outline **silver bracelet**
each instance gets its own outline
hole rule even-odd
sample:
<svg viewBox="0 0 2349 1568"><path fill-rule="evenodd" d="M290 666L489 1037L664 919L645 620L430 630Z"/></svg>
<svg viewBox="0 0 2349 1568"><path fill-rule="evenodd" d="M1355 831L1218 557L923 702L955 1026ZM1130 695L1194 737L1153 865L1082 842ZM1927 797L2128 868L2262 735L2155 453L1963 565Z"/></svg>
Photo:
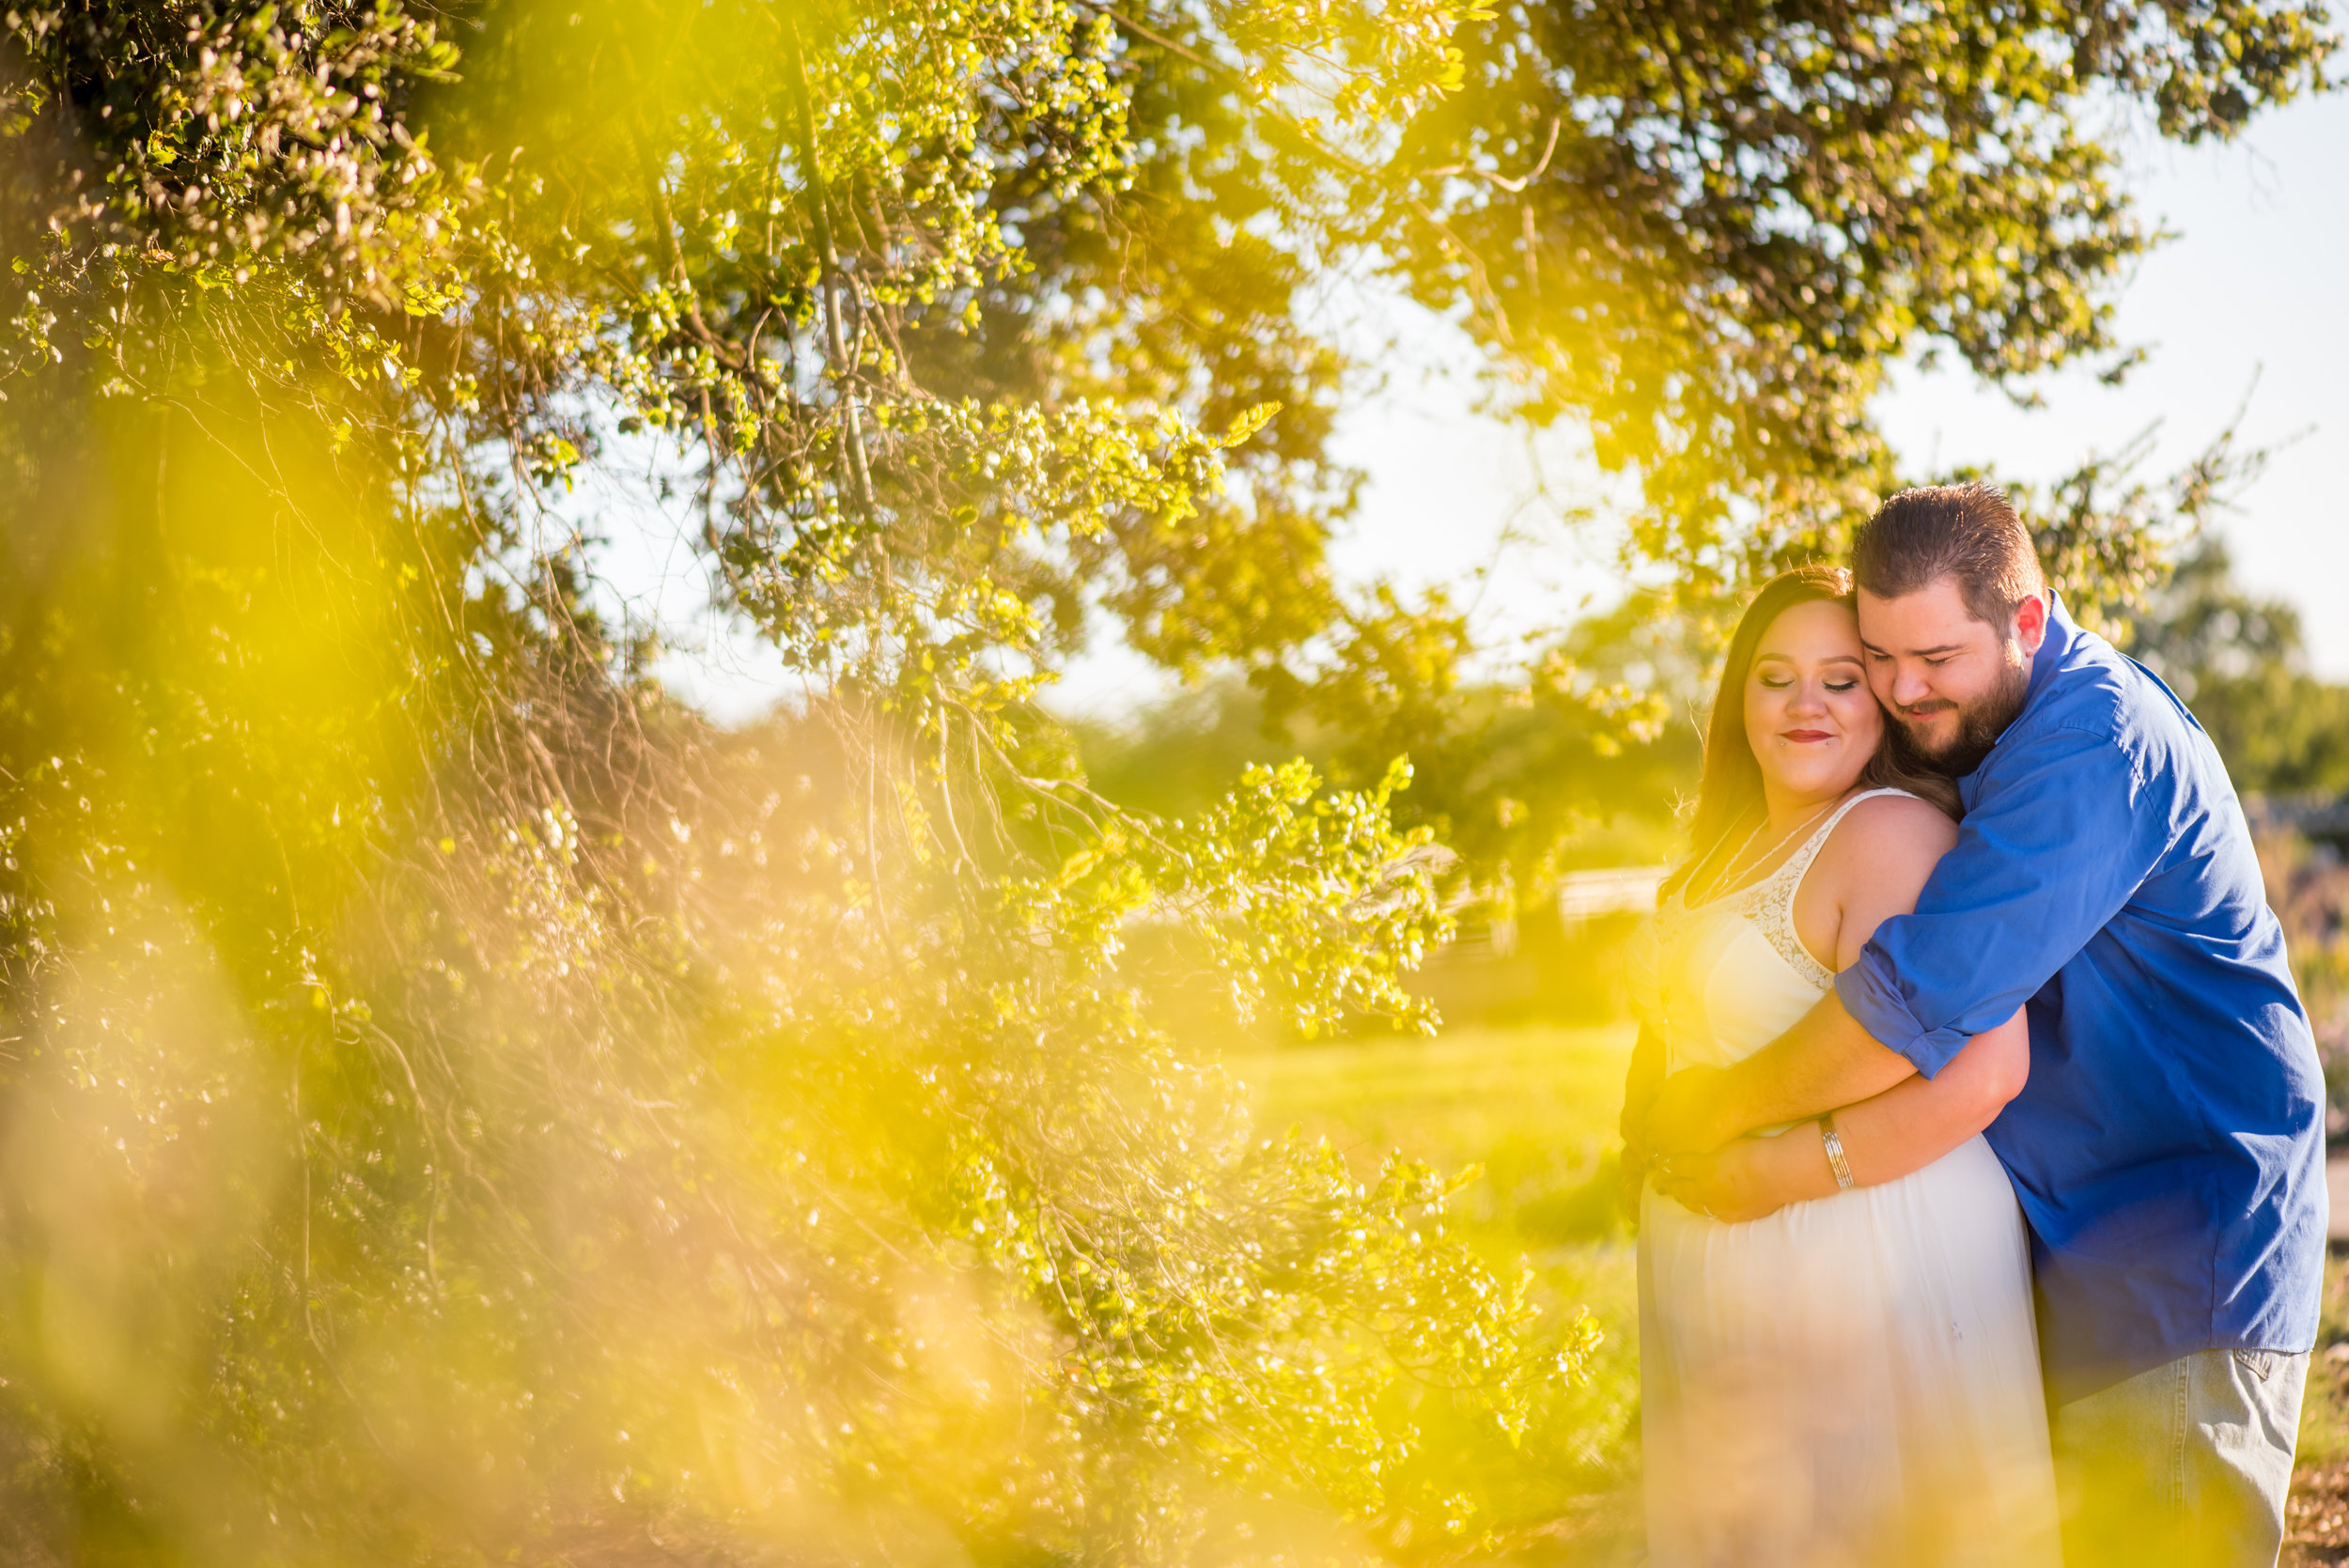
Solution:
<svg viewBox="0 0 2349 1568"><path fill-rule="evenodd" d="M1850 1190L1856 1184L1839 1133L1834 1126L1833 1115L1831 1111L1819 1119L1823 1148L1839 1189Z"/></svg>

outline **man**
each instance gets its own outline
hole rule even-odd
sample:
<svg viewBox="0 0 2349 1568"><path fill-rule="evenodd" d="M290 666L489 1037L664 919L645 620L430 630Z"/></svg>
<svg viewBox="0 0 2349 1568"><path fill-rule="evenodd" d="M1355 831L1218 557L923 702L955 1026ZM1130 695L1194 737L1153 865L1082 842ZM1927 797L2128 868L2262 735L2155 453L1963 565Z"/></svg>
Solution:
<svg viewBox="0 0 2349 1568"><path fill-rule="evenodd" d="M1890 919L1812 1013L1772 1045L1729 1069L1674 1075L1647 1110L1646 1141L1658 1152L1708 1149L1756 1128L1813 1116L1882 1092L1913 1072L1937 1074L1967 1041L2027 1003L2032 1055L2028 1084L1989 1128L2031 1229L2042 1347L2071 1562L2273 1564L2279 1550L2303 1382L2316 1329L2325 1245L2321 1072L2240 806L2213 745L2161 681L2070 620L2045 583L2028 531L1997 489L1970 485L1904 491L1885 505L1854 545L1859 626L1872 688L1917 753L1957 778L1968 815L1911 914Z"/></svg>

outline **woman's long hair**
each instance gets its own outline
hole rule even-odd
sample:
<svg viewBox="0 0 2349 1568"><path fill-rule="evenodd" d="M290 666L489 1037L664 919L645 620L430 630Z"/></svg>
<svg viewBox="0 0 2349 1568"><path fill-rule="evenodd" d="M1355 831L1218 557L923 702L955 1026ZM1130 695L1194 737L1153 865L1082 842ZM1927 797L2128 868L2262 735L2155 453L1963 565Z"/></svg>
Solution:
<svg viewBox="0 0 2349 1568"><path fill-rule="evenodd" d="M1764 584L1745 611L1731 640L1709 718L1699 796L1691 822L1688 853L1663 883L1663 894L1688 889L1741 830L1750 832L1766 812L1762 772L1746 730L1744 691L1760 642L1778 617L1799 604L1827 599L1857 610L1851 573L1843 567L1813 564L1788 569ZM1907 753L1896 721L1887 715L1881 742L1858 779L1859 788L1899 787L1926 800L1954 818L1962 812L1956 787L1948 778L1922 766Z"/></svg>

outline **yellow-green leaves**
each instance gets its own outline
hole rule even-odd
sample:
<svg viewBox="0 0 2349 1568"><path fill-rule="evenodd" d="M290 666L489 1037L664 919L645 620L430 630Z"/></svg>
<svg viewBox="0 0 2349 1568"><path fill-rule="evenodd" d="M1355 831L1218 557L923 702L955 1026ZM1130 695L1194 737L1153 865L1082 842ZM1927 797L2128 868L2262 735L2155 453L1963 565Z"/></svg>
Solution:
<svg viewBox="0 0 2349 1568"><path fill-rule="evenodd" d="M1279 402L1264 402L1253 405L1238 413L1227 427L1221 439L1221 444L1227 447L1238 447L1264 427L1281 409Z"/></svg>

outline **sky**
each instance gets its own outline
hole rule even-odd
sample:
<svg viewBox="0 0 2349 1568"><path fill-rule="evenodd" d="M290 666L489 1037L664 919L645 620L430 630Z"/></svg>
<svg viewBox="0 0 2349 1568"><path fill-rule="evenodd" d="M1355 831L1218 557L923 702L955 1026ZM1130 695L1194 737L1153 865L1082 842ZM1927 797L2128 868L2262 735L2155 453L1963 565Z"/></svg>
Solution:
<svg viewBox="0 0 2349 1568"><path fill-rule="evenodd" d="M2148 477L2178 469L2240 416L2240 439L2279 449L2222 525L2243 582L2300 608L2315 669L2349 680L2349 491L2337 472L2349 456L2349 92L2270 113L2233 144L2186 149L2143 132L2126 138L2126 178L2143 214L2175 235L2140 263L2117 295L2116 335L2149 354L2119 387L2104 386L2086 369L2040 379L2041 407L2023 409L1958 368L1898 367L1876 409L1886 431L1912 472L1977 463L2023 479L2049 479L2151 431ZM1383 292L1347 287L1323 302L1353 344L1375 346L1377 383L1341 421L1335 453L1367 475L1361 510L1331 553L1344 578L1451 584L1488 636L1501 638L1563 620L1622 591L1604 519L1609 488L1569 430L1532 435L1478 413L1474 352L1455 328ZM666 526L633 534L621 522L609 567L639 614L656 614L672 628L664 677L723 722L752 718L787 689L771 657L706 609L698 569ZM1113 646L1074 668L1053 701L1062 711L1112 717L1164 692L1167 677ZM617 495L603 516L645 515ZM1568 521L1576 508L1595 509L1600 521Z"/></svg>

